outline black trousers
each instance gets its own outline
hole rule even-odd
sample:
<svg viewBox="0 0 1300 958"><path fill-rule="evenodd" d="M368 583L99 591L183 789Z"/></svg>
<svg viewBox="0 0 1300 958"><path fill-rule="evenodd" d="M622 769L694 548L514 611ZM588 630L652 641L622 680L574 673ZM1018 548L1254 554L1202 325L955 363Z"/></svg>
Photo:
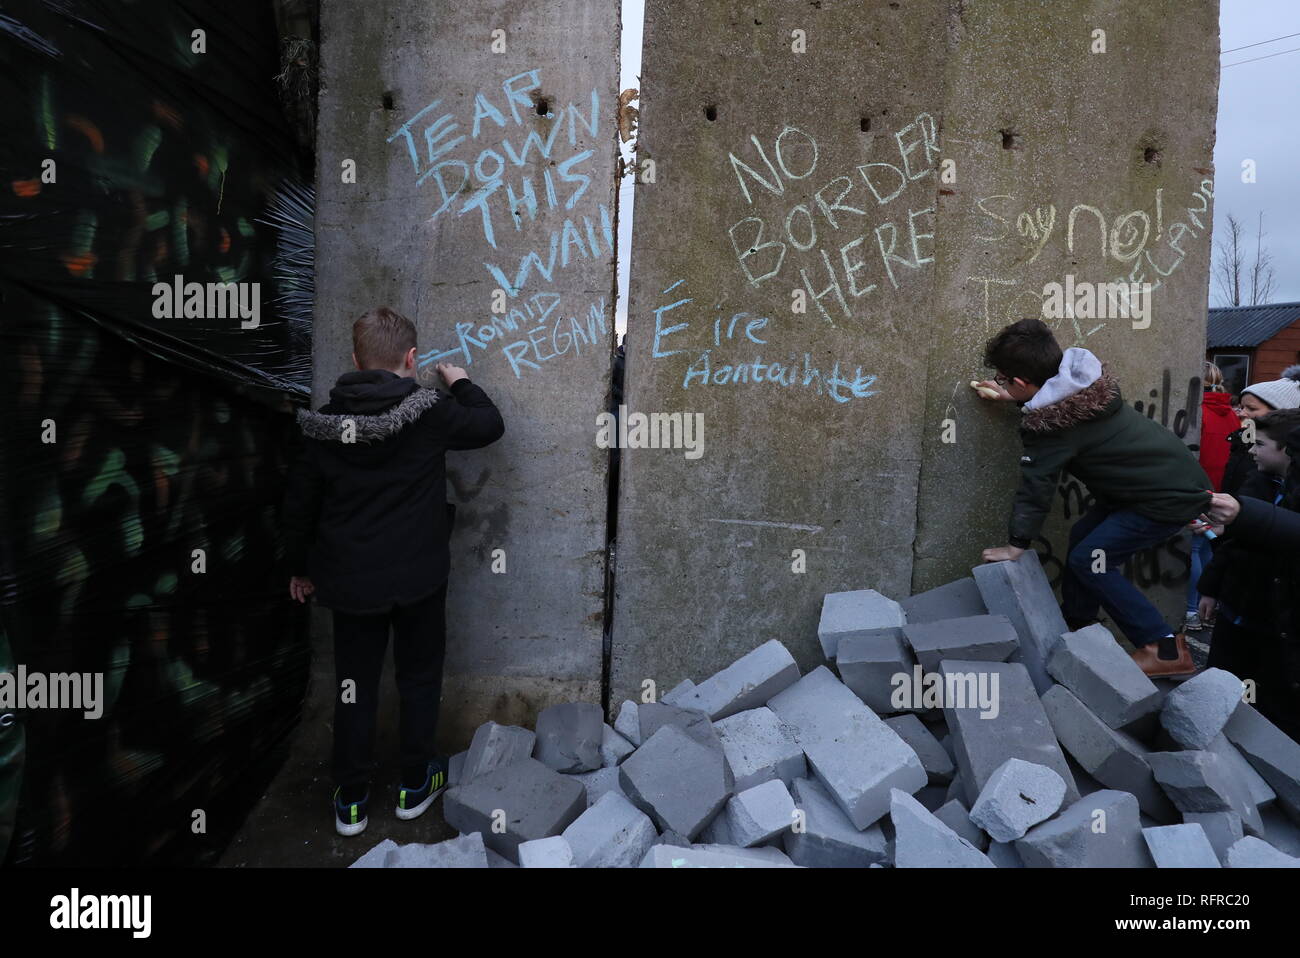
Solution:
<svg viewBox="0 0 1300 958"><path fill-rule="evenodd" d="M401 769L422 769L435 755L435 739L440 703L445 647L445 614L446 582L427 599L374 616L333 611L336 680L333 761L333 775L336 786L368 785L376 768L373 751L381 672L391 626L394 639L394 658L400 706L399 731ZM350 679L355 685L351 695L343 684Z"/></svg>
<svg viewBox="0 0 1300 958"><path fill-rule="evenodd" d="M1280 641L1274 631L1259 631L1233 624L1230 620L1233 614L1222 603L1217 611L1216 623L1211 639L1207 667L1224 669L1242 679L1253 679L1256 684L1255 708L1293 739L1300 741L1300 698L1287 687L1285 666Z"/></svg>

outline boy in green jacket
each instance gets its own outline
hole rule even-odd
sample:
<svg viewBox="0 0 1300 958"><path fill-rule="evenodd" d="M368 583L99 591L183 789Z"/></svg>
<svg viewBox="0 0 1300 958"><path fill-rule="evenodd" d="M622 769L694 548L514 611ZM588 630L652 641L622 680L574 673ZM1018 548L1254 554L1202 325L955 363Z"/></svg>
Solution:
<svg viewBox="0 0 1300 958"><path fill-rule="evenodd" d="M987 343L983 364L998 371L995 380L972 384L990 401L1013 401L1021 405L1022 476L1009 523L1009 545L983 550L983 561L1015 560L1041 531L1062 472L1068 471L1088 487L1095 504L1071 529L1062 585L1063 614L1074 631L1096 620L1100 605L1137 650L1131 656L1148 676L1182 676L1196 671L1183 633L1174 634L1155 608L1121 572L1122 564L1138 551L1165 542L1199 516L1211 504L1210 480L1193 455L1174 434L1123 402L1117 381L1090 351L1075 347L1062 352L1050 329L1039 319L1026 319L1005 328Z"/></svg>

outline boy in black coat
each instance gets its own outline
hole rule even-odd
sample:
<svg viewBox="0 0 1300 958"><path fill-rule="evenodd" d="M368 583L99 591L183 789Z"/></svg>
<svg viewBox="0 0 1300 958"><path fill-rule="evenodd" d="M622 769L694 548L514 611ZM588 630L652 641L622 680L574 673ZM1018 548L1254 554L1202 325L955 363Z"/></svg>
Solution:
<svg viewBox="0 0 1300 958"><path fill-rule="evenodd" d="M319 412L298 411L304 446L290 474L282 513L292 597L303 603L313 592L320 604L333 609L336 677L333 765L336 830L346 836L365 830L380 672L391 626L400 703L401 774L396 816L407 820L421 815L446 786L447 763L434 752L445 643L445 602L449 563L450 506L446 500L445 451L482 448L503 436L504 423L492 400L457 367L442 363L436 367L451 395L422 387L415 379L416 331L410 320L383 306L365 313L353 326L353 361L358 370L341 375Z"/></svg>
<svg viewBox="0 0 1300 958"><path fill-rule="evenodd" d="M1132 657L1148 676L1190 675L1195 669L1183 632L1175 635L1152 604L1121 572L1122 565L1137 551L1163 542L1180 532L1210 504L1210 481L1195 457L1175 435L1122 401L1118 382L1090 351L1076 347L1062 352L1050 329L1039 319L1026 319L1005 328L986 345L984 365L997 370L996 380L971 384L985 398L1021 404L1022 476L1009 523L1009 545L983 550L983 561L1017 560L1041 530L1063 471L1070 472L1088 487L1095 504L1071 529L1062 585L1063 613L1071 630L1085 626L1103 606L1136 649Z"/></svg>
<svg viewBox="0 0 1300 958"><path fill-rule="evenodd" d="M1214 556L1198 582L1202 613L1212 613L1218 605L1208 664L1255 683L1255 707L1293 738L1300 740L1300 640L1296 631L1300 614L1300 514L1300 488L1295 461L1300 452L1300 409L1285 409L1259 417L1253 454L1258 465L1258 475L1245 483L1235 496L1215 495L1208 517L1227 524L1214 546Z"/></svg>

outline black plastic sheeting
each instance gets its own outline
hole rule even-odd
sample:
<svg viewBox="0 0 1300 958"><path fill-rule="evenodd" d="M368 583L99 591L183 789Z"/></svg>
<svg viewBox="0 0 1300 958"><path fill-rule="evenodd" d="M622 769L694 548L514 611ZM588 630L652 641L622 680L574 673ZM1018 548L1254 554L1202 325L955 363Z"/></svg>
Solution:
<svg viewBox="0 0 1300 958"><path fill-rule="evenodd" d="M4 118L0 149L3 199L0 203L0 276L110 329L160 357L256 389L282 390L305 398L310 390L310 353L301 348L306 317L284 318L272 306L285 293L274 269L278 231L258 224L278 194L300 179L297 156L277 101L278 44L270 0L196 3L170 0L29 0L7 3L0 12L0 113ZM155 317L154 283L173 283L179 274L185 283L259 283L259 326L243 329L240 318ZM202 30L206 53L193 52L195 30ZM55 183L42 182L47 162L52 160Z"/></svg>
<svg viewBox="0 0 1300 958"><path fill-rule="evenodd" d="M214 862L274 772L302 709L310 651L305 611L286 597L278 508L295 431L290 410L310 389L310 189L305 186L276 96L277 38L270 2L2 0L0 10L0 361L5 413L0 438L0 637L27 672L102 674L101 717L69 709L18 709L26 740L16 819L5 860L10 865L192 864ZM261 283L259 326L243 330L239 318L156 318L153 284L178 274L187 282ZM191 52L194 29L205 30L206 53ZM41 182L45 160L53 160L54 182Z"/></svg>

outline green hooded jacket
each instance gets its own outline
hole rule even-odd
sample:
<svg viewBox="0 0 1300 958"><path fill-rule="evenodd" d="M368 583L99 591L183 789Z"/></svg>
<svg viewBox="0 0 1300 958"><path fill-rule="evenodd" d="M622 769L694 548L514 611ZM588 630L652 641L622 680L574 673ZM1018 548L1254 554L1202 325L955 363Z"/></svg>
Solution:
<svg viewBox="0 0 1300 958"><path fill-rule="evenodd" d="M1085 484L1097 504L1110 510L1130 509L1157 522L1188 523L1209 507L1211 482L1194 455L1175 434L1122 401L1119 384L1104 364L1099 378L1089 386L1054 403L1023 412L1020 430L1022 440L1021 477L1009 525L1009 543L1025 549L1038 536L1051 506L1062 472L1068 472Z"/></svg>

